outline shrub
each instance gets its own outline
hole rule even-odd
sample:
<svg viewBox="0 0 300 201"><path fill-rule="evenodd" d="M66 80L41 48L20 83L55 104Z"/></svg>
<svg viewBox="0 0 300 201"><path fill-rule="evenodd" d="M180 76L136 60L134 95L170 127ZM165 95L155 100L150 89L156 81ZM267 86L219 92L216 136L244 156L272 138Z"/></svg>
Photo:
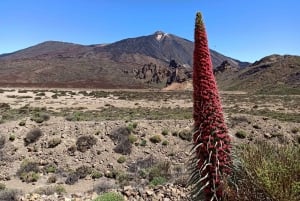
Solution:
<svg viewBox="0 0 300 201"><path fill-rule="evenodd" d="M166 146L170 143L166 140L164 140L162 143L162 145Z"/></svg>
<svg viewBox="0 0 300 201"><path fill-rule="evenodd" d="M21 121L21 123L20 121L18 125L21 126L25 126L26 123L23 121Z"/></svg>
<svg viewBox="0 0 300 201"><path fill-rule="evenodd" d="M124 163L126 160L127 159L123 156L122 156L118 158L117 161L119 163Z"/></svg>
<svg viewBox="0 0 300 201"><path fill-rule="evenodd" d="M38 165L38 163L26 160L24 160L21 164L19 170L18 168L17 174L22 181L25 182L29 183L31 182L35 182L39 179L39 175L40 169Z"/></svg>
<svg viewBox="0 0 300 201"><path fill-rule="evenodd" d="M155 135L153 136L149 139L152 143L160 143L162 141L160 135Z"/></svg>
<svg viewBox="0 0 300 201"><path fill-rule="evenodd" d="M70 145L72 146L68 147L67 151L69 154L70 155L74 155L74 154L76 151L77 150L76 145Z"/></svg>
<svg viewBox="0 0 300 201"><path fill-rule="evenodd" d="M4 135L0 135L0 149L4 148L6 141L6 139Z"/></svg>
<svg viewBox="0 0 300 201"><path fill-rule="evenodd" d="M143 169L154 166L154 165L156 162L153 156L151 154L149 157L145 158L141 158L136 160L136 162L129 164L128 170L130 171L128 172L136 172L141 169Z"/></svg>
<svg viewBox="0 0 300 201"><path fill-rule="evenodd" d="M85 165L81 165L83 166L78 167L75 172L75 174L77 174L79 178L79 179L83 179L84 178L88 175L92 173L92 171L91 167Z"/></svg>
<svg viewBox="0 0 300 201"><path fill-rule="evenodd" d="M125 141L123 140L128 139L128 135L129 136L131 132L129 128L127 127L120 127L116 129L115 129L111 132L109 136L113 141L113 142L117 143L121 141Z"/></svg>
<svg viewBox="0 0 300 201"><path fill-rule="evenodd" d="M192 132L189 130L186 129L184 130L179 131L179 135L178 133L179 137L183 140L190 141L192 140Z"/></svg>
<svg viewBox="0 0 300 201"><path fill-rule="evenodd" d="M20 179L24 182L28 183L35 182L39 179L39 174L35 172L31 172L33 171L29 172L23 173L20 175Z"/></svg>
<svg viewBox="0 0 300 201"><path fill-rule="evenodd" d="M81 136L77 139L76 143L77 149L78 151L83 152L87 151L89 149L97 143L97 138L93 137L95 136L88 135L86 136Z"/></svg>
<svg viewBox="0 0 300 201"><path fill-rule="evenodd" d="M94 186L93 191L94 191L99 194L105 192L106 192L111 189L114 189L116 185L115 184L115 180L112 180L104 178L105 179L101 179L99 183L98 183Z"/></svg>
<svg viewBox="0 0 300 201"><path fill-rule="evenodd" d="M36 122L37 123L41 123L45 121L48 121L50 119L50 115L47 113L41 112L37 112L39 113L36 113L30 118L31 120Z"/></svg>
<svg viewBox="0 0 300 201"><path fill-rule="evenodd" d="M171 173L171 163L167 161L165 162L160 162L154 165L153 167L149 168L149 179L150 181L154 179L152 178L159 177L163 177L165 178L170 177Z"/></svg>
<svg viewBox="0 0 300 201"><path fill-rule="evenodd" d="M14 141L15 139L15 135L11 134L9 137L10 142L11 141Z"/></svg>
<svg viewBox="0 0 300 201"><path fill-rule="evenodd" d="M55 173L57 169L57 166L54 164L49 164L43 168L43 172L48 173Z"/></svg>
<svg viewBox="0 0 300 201"><path fill-rule="evenodd" d="M0 191L4 190L5 188L6 190L6 185L2 183L0 183Z"/></svg>
<svg viewBox="0 0 300 201"><path fill-rule="evenodd" d="M236 137L242 139L246 138L247 134L245 131L237 131L235 134Z"/></svg>
<svg viewBox="0 0 300 201"><path fill-rule="evenodd" d="M57 137L55 138L51 138L53 139L48 140L48 148L53 148L57 146L61 143L61 138Z"/></svg>
<svg viewBox="0 0 300 201"><path fill-rule="evenodd" d="M91 174L92 179L97 179L102 177L104 175L100 172L95 170L93 170Z"/></svg>
<svg viewBox="0 0 300 201"><path fill-rule="evenodd" d="M73 172L69 174L66 179L65 184L72 185L76 183L79 179L79 175L75 172Z"/></svg>
<svg viewBox="0 0 300 201"><path fill-rule="evenodd" d="M234 181L239 189L240 194L236 195L242 198L240 200L258 200L281 200L286 200L293 201L300 200L300 190L299 186L300 182L300 154L299 156L300 146L287 145L281 146L275 145L265 142L257 142L254 144L244 145L238 148L236 152L241 161L240 166L234 169L235 177Z"/></svg>
<svg viewBox="0 0 300 201"><path fill-rule="evenodd" d="M178 136L178 131L173 131L172 134L172 136Z"/></svg>
<svg viewBox="0 0 300 201"><path fill-rule="evenodd" d="M48 177L47 182L48 183L56 183L57 179L58 178L54 175L52 175Z"/></svg>
<svg viewBox="0 0 300 201"><path fill-rule="evenodd" d="M161 134L165 136L168 135L169 131L166 129L164 129Z"/></svg>
<svg viewBox="0 0 300 201"><path fill-rule="evenodd" d="M25 146L26 146L39 140L39 139L42 135L42 131L38 128L34 128L32 129L27 133L25 139L24 137Z"/></svg>
<svg viewBox="0 0 300 201"><path fill-rule="evenodd" d="M128 136L128 140L131 141L129 142L133 144L134 143L137 141L137 137L135 135L131 134Z"/></svg>
<svg viewBox="0 0 300 201"><path fill-rule="evenodd" d="M108 192L106 193L105 193L99 196L95 199L92 201L124 201L124 197L120 194L115 192Z"/></svg>
<svg viewBox="0 0 300 201"><path fill-rule="evenodd" d="M300 129L296 127L295 127L291 129L291 132L294 134L298 133Z"/></svg>
<svg viewBox="0 0 300 201"><path fill-rule="evenodd" d="M119 142L113 150L117 153L126 155L130 154L132 150L131 151L132 147L132 143L129 141L128 137L127 139L123 139L123 140Z"/></svg>
<svg viewBox="0 0 300 201"><path fill-rule="evenodd" d="M65 188L61 185L54 185L56 186L51 186L41 187L35 190L35 193L42 195L52 195L56 193L60 195L61 194L65 193L66 192Z"/></svg>
<svg viewBox="0 0 300 201"><path fill-rule="evenodd" d="M154 177L150 182L150 186L154 186L161 185L165 184L167 182L166 178L160 176L158 177Z"/></svg>
<svg viewBox="0 0 300 201"><path fill-rule="evenodd" d="M147 140L143 139L142 138L140 145L141 146L146 146L147 144Z"/></svg>
<svg viewBox="0 0 300 201"><path fill-rule="evenodd" d="M7 189L0 191L0 200L3 201L19 201L19 197L21 194L22 193L18 190L10 189Z"/></svg>
<svg viewBox="0 0 300 201"><path fill-rule="evenodd" d="M262 128L258 125L256 124L252 126L254 127L253 128L257 129L261 129Z"/></svg>

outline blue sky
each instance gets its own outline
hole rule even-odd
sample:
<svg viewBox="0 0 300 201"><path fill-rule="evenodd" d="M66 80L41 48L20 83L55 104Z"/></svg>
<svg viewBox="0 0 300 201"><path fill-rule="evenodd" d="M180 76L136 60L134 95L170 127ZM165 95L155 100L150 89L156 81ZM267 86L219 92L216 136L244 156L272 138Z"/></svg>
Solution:
<svg viewBox="0 0 300 201"><path fill-rule="evenodd" d="M300 55L300 0L294 0L167 0L0 0L0 54L11 52L46 41L52 40L85 44L97 44L114 42L126 38L149 35L158 30L174 34L193 41L195 12L201 11L205 21L210 48L228 56L241 60L252 62L273 53L284 54L295 54Z"/></svg>

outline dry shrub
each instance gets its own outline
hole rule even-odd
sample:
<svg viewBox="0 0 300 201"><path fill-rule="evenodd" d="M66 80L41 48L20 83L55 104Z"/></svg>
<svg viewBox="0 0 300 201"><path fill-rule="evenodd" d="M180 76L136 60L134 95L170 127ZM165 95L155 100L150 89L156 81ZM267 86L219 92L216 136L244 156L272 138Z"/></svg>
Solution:
<svg viewBox="0 0 300 201"><path fill-rule="evenodd" d="M55 138L49 139L48 142L48 148L53 148L57 146L61 143L61 138L57 137Z"/></svg>
<svg viewBox="0 0 300 201"><path fill-rule="evenodd" d="M115 148L114 149L115 152L118 153L126 155L131 153L132 145L131 141L133 140L131 139L130 138L130 134L131 132L129 128L127 127L119 127L111 132L109 136L113 141L113 142L117 144Z"/></svg>
<svg viewBox="0 0 300 201"><path fill-rule="evenodd" d="M5 190L1 190L0 193L0 200L3 201L19 201L19 198L21 194L21 191L12 189L3 189Z"/></svg>
<svg viewBox="0 0 300 201"><path fill-rule="evenodd" d="M6 140L5 136L1 135L0 136L0 149L4 148L6 141Z"/></svg>
<svg viewBox="0 0 300 201"><path fill-rule="evenodd" d="M86 136L81 136L77 139L76 143L77 149L78 151L83 152L87 151L89 149L97 143L97 138L93 137L95 136L88 135Z"/></svg>
<svg viewBox="0 0 300 201"><path fill-rule="evenodd" d="M27 133L25 138L24 139L25 146L26 146L39 140L39 139L42 135L42 131L38 128L34 128L32 129Z"/></svg>
<svg viewBox="0 0 300 201"><path fill-rule="evenodd" d="M126 155L130 154L132 150L132 144L128 138L127 139L123 139L123 140L119 142L113 150L117 153L121 154Z"/></svg>

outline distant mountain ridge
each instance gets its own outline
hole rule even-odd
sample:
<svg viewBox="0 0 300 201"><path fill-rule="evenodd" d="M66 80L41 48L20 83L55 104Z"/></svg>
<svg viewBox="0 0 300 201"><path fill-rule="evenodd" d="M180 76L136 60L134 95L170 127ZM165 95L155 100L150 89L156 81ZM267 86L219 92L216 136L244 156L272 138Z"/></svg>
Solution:
<svg viewBox="0 0 300 201"><path fill-rule="evenodd" d="M40 86L63 87L86 87L109 88L146 88L154 86L141 79L142 75L137 76L135 73L141 69L146 65L151 65L157 69L161 69L169 74L176 71L169 72L168 68L170 61L174 60L180 66L188 70L182 70L181 76L174 74L172 79L179 80L183 80L187 71L191 71L193 50L194 44L190 41L171 34L167 34L161 31L154 32L154 34L121 40L114 43L107 44L84 45L55 41L48 41L12 53L0 55L0 86ZM220 65L224 60L237 67L242 67L244 63L221 54L211 49L212 62L216 66ZM164 82L169 79L168 75L161 75L164 79L158 79L161 85L156 87L160 87L164 86ZM157 75L148 75L150 71L147 71L147 77ZM150 73L154 73L151 66Z"/></svg>

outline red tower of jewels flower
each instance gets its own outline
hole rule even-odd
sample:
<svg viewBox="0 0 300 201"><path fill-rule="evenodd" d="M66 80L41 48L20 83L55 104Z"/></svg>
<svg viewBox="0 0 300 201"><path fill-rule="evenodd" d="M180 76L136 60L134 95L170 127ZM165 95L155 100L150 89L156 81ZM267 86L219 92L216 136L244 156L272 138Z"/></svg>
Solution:
<svg viewBox="0 0 300 201"><path fill-rule="evenodd" d="M194 121L193 148L193 158L190 165L191 170L191 174L189 182L192 188L191 193L191 199L197 201L201 200L208 201L219 201L223 200L223 186L225 177L230 173L230 166L231 162L230 153L230 139L227 128L225 124L223 113L217 87L213 72L212 63L209 50L206 32L201 13L198 12L196 16L195 31L195 42L193 60L193 81L194 93L193 91L194 105L193 115Z"/></svg>

